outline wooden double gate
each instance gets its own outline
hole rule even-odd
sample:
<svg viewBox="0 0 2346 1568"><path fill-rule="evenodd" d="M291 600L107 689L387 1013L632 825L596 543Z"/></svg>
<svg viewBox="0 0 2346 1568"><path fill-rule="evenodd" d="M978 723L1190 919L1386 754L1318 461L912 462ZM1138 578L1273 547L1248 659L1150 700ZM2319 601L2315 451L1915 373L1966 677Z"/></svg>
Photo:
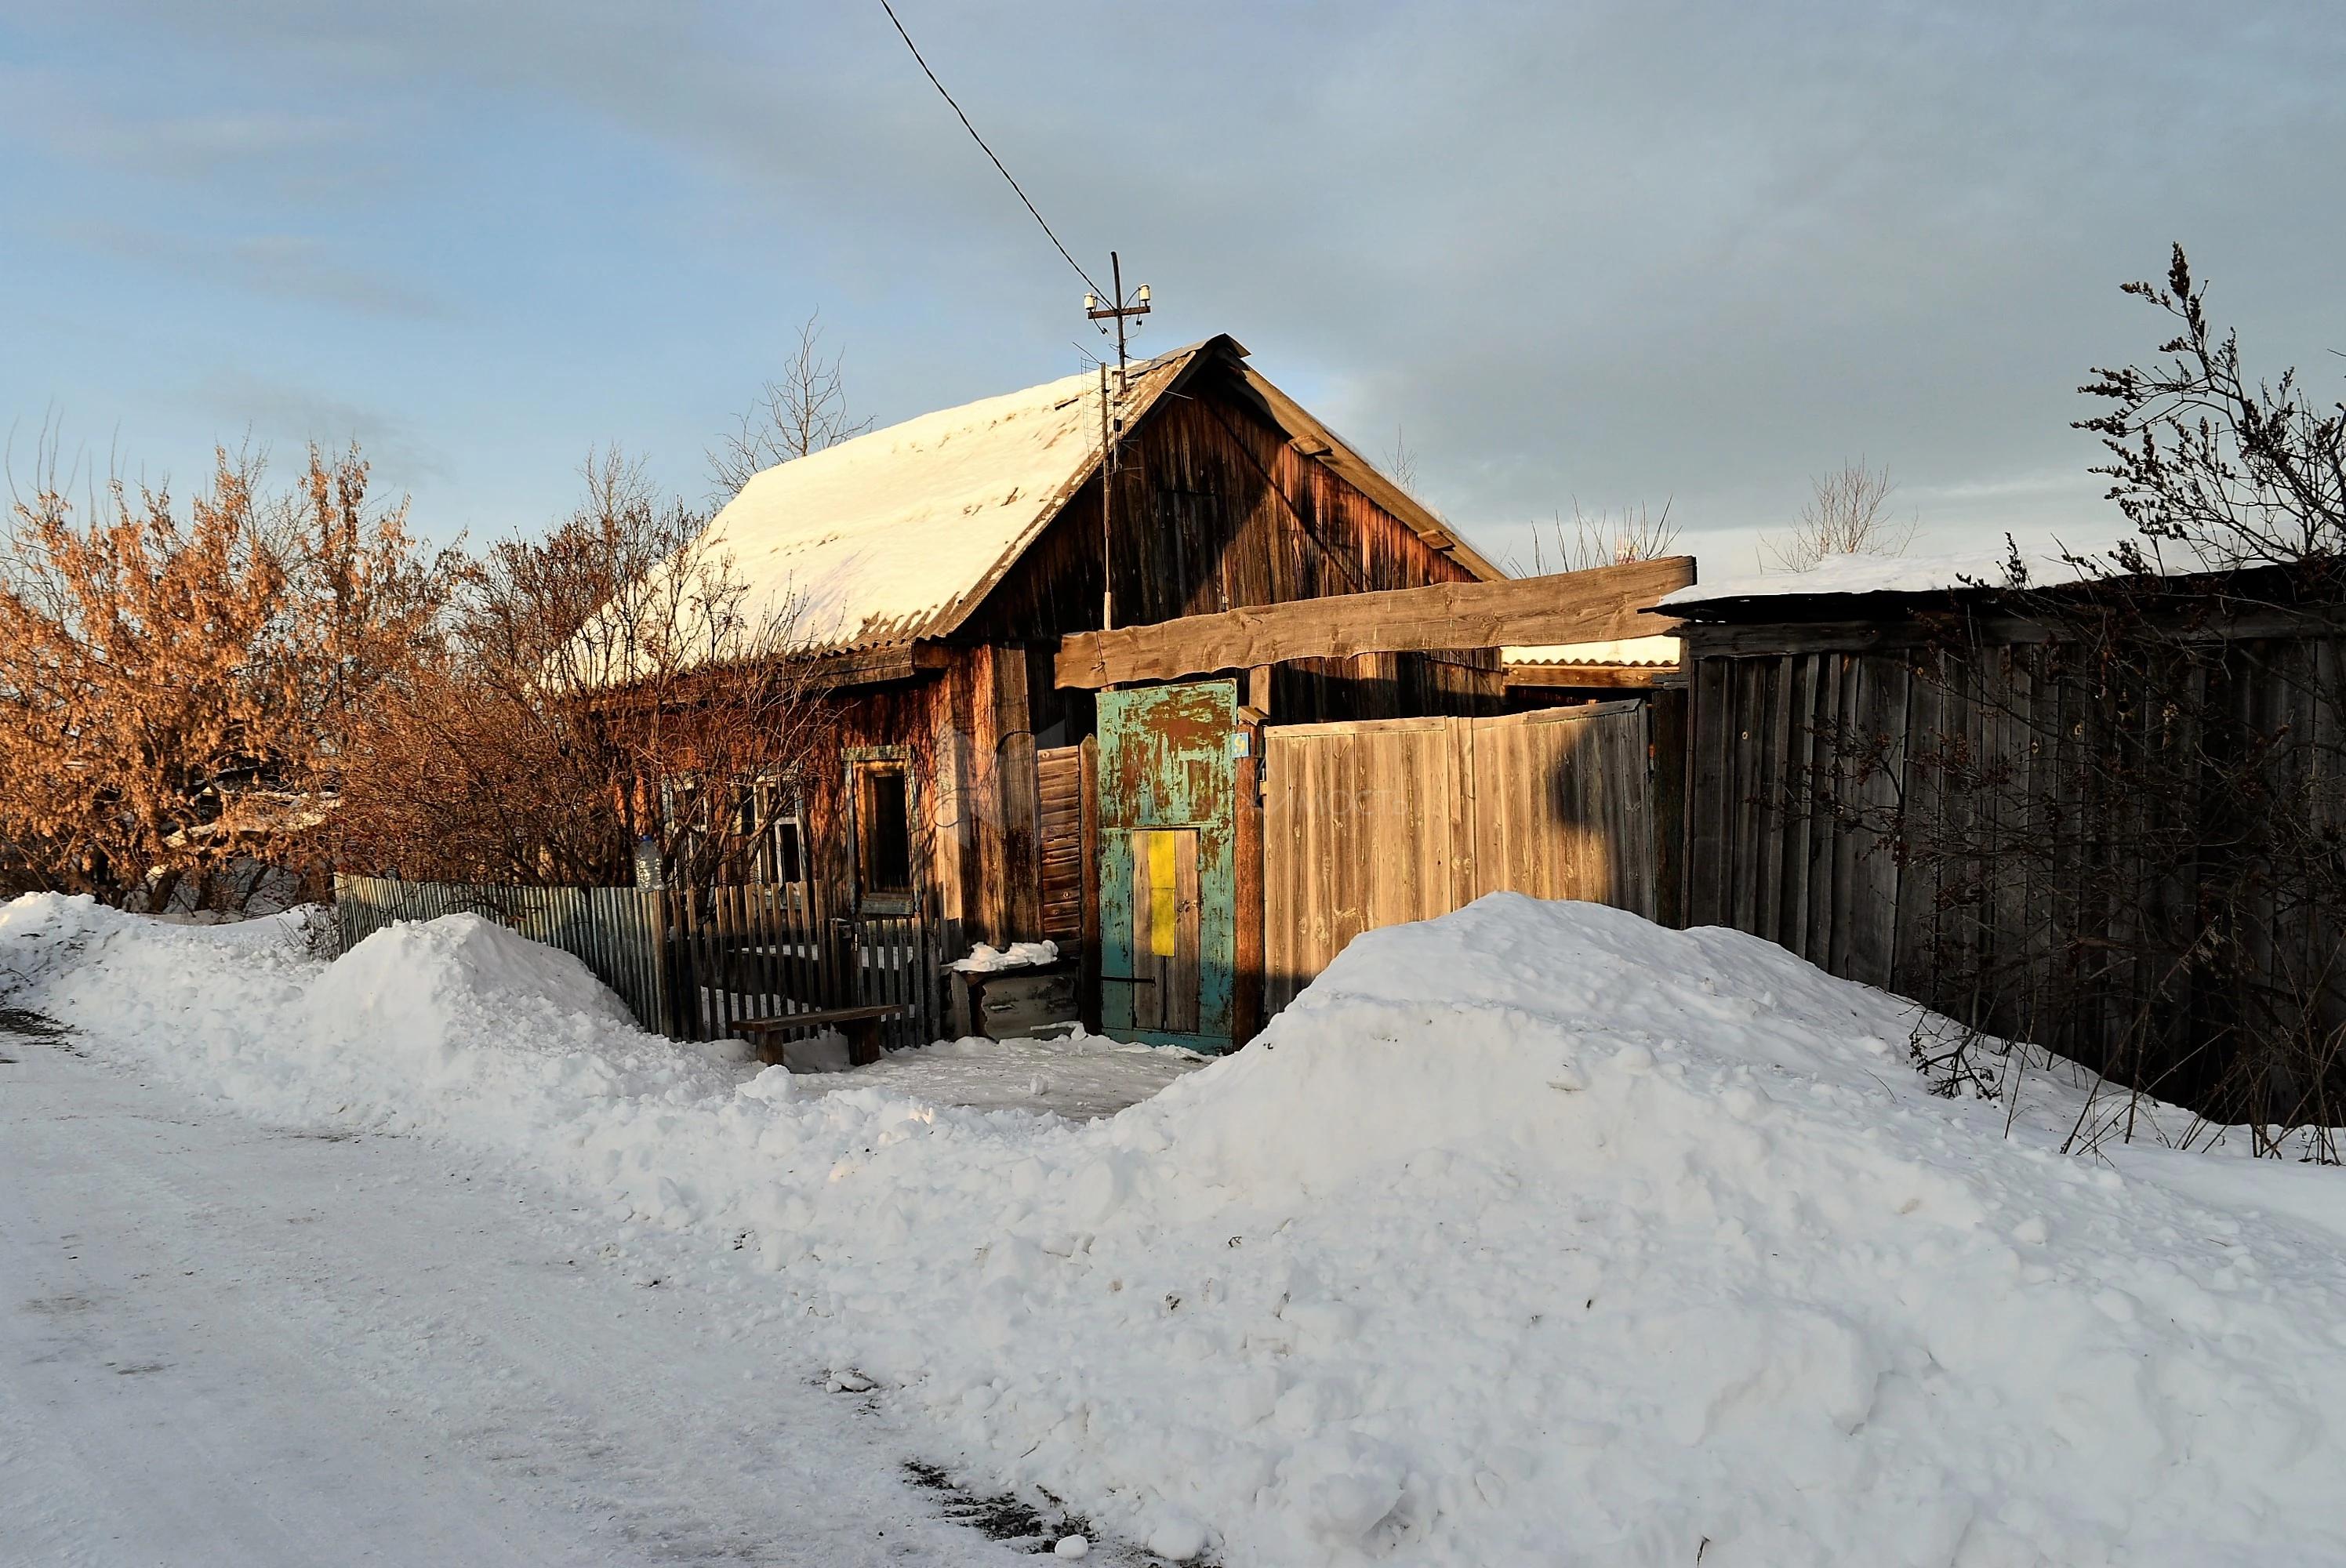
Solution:
<svg viewBox="0 0 2346 1568"><path fill-rule="evenodd" d="M1273 728L1266 733L1262 803L1265 1011L1281 1008L1363 931L1440 916L1494 891L1606 903L1657 919L1660 911L1648 705L1633 699L1493 718L1435 718Z"/></svg>

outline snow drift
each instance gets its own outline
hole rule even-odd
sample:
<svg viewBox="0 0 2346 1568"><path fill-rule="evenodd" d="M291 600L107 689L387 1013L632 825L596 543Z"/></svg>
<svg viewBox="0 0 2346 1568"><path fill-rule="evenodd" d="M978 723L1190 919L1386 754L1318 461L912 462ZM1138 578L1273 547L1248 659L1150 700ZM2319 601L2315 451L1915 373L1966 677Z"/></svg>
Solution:
<svg viewBox="0 0 2346 1568"><path fill-rule="evenodd" d="M985 1483L1049 1487L1112 1534L1175 1559L1210 1553L1226 1563L2208 1563L2346 1556L2336 1411L2346 1408L2341 1173L2132 1146L2087 1162L1993 1105L1933 1099L1903 1061L1912 1008L1728 931L1665 932L1615 910L1495 895L1442 921L1365 934L1250 1049L1103 1123L936 1107L874 1088L813 1096L779 1070L748 1078L634 1031L576 963L475 920L393 929L330 967L48 898L0 911L0 942L22 981L11 1002L53 1012L117 1058L281 1118L417 1129L597 1196L616 1223L676 1226L738 1256L747 1330L927 1414L935 1456Z"/></svg>

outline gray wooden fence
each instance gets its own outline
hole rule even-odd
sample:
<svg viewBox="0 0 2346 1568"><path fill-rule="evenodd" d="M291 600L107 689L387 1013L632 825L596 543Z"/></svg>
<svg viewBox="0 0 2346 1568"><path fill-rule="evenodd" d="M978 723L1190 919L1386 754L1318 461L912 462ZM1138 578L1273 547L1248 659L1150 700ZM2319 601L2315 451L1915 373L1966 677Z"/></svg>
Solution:
<svg viewBox="0 0 2346 1568"><path fill-rule="evenodd" d="M810 904L804 884L794 887L720 887L678 890L649 896L665 900L671 1034L680 1038L730 1038L741 1022L845 1006L896 1003L907 1012L882 1025L882 1043L891 1048L929 1044L945 1032L944 944L935 921L917 916L844 918L826 915Z"/></svg>
<svg viewBox="0 0 2346 1568"><path fill-rule="evenodd" d="M430 883L336 873L335 892L339 946L345 952L372 932L401 921L426 921L454 913L472 913L502 923L524 936L574 954L626 1003L638 1024L649 1031L670 1033L672 1022L660 893L630 888L585 888Z"/></svg>
<svg viewBox="0 0 2346 1568"><path fill-rule="evenodd" d="M494 920L527 938L573 953L621 998L642 1028L681 1039L726 1039L745 1021L848 1005L895 1003L907 1011L883 1026L882 1040L891 1047L926 1044L942 1034L946 1017L942 934L933 921L915 917L822 918L808 908L803 889L724 887L667 891L434 883L336 874L335 885L340 951L345 952L388 924L465 912Z"/></svg>

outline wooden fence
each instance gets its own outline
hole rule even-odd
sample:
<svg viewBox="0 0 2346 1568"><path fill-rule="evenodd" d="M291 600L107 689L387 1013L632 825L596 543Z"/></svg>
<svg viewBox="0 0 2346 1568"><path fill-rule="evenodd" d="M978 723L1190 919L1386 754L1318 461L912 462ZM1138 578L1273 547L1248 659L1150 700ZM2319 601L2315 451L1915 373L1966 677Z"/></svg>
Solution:
<svg viewBox="0 0 2346 1568"><path fill-rule="evenodd" d="M426 921L454 913L473 913L498 922L534 941L571 952L622 999L640 1026L654 1032L668 1033L670 1013L668 967L663 957L661 894L627 888L585 888L430 883L336 873L335 900L340 951L346 952L367 936L397 921Z"/></svg>
<svg viewBox="0 0 2346 1568"><path fill-rule="evenodd" d="M931 1043L944 1032L946 1007L943 965L948 956L936 921L918 916L848 918L825 917L800 887L727 887L675 891L665 893L674 1003L670 1033L685 1039L731 1038L741 1022L842 1006L894 1003L908 1011L882 1026L882 1043L893 1048Z"/></svg>
<svg viewBox="0 0 2346 1568"><path fill-rule="evenodd" d="M723 887L657 891L626 888L544 888L479 884L444 884L338 875L334 885L342 952L391 923L472 912L576 956L622 999L643 1028L680 1039L730 1038L743 1022L845 1005L896 1003L907 1013L883 1025L883 1042L890 1046L926 1044L942 1034L946 1015L941 934L933 921L917 917L825 919L799 887Z"/></svg>
<svg viewBox="0 0 2346 1568"><path fill-rule="evenodd" d="M2118 690L2118 677L2087 661L2057 662L2036 623L1984 616L1961 638L1943 621L1821 622L1689 627L1694 683L1688 918L1763 936L1832 973L1898 992L1998 1036L2026 1039L2096 1067L2126 1070L2186 1102L2208 1088L2239 1040L2346 1033L2340 937L2326 910L2288 903L2291 868L2256 866L2273 840L2231 815L2254 802L2200 794L2233 757L2272 746L2274 800L2323 798L2290 789L2291 769L2331 774L2346 748L2331 693L2346 687L2341 646L2315 637L2226 636L2185 687L2191 732L2155 695ZM2144 776L2167 785L2097 794L2080 786L2087 771ZM2238 896L2242 884L2264 886L2263 904ZM2190 767L2155 762L2170 748Z"/></svg>
<svg viewBox="0 0 2346 1568"><path fill-rule="evenodd" d="M1625 700L1489 718L1436 718L1269 728L1266 731L1263 805L1265 1010L1281 1009L1362 931L1439 916L1492 891L1600 901L1659 918L1652 749L1647 704Z"/></svg>

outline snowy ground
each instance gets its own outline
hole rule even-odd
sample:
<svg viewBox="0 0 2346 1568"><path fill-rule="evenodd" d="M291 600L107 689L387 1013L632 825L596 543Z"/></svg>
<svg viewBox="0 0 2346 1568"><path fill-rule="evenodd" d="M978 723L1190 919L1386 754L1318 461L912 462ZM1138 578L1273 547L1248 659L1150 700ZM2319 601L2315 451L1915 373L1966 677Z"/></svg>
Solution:
<svg viewBox="0 0 2346 1568"><path fill-rule="evenodd" d="M306 1558L267 1533L270 1507L331 1522L395 1561L467 1561L484 1531L518 1561L694 1559L747 1542L789 1561L954 1561L992 1551L922 1515L892 1461L911 1453L984 1490L1065 1498L1117 1556L1287 1564L2193 1564L2346 1560L2346 1194L2338 1170L2101 1139L2090 1158L2055 1152L2087 1107L2077 1084L2005 1068L2016 1102L1934 1099L1905 1060L1912 1008L1730 932L1665 932L1617 911L1496 895L1443 920L1362 936L1255 1046L1092 1123L732 1068L639 1033L573 962L466 917L380 933L329 969L251 934L175 931L51 898L0 910L0 1000L74 1023L85 1059L27 1044L7 1074L9 1161L46 1174L4 1226L16 1293L0 1541L86 1541L93 1521L139 1520L140 1445L158 1456L158 1520L243 1482L268 1506L206 1516L230 1561ZM2187 1119L2154 1114L2144 1129L2179 1139Z"/></svg>
<svg viewBox="0 0 2346 1568"><path fill-rule="evenodd" d="M1077 1121L1110 1115L1153 1095L1177 1079L1205 1065L1211 1059L1178 1048L1126 1044L1100 1036L1078 1035L1071 1039L996 1041L974 1038L892 1053L882 1061L838 1074L810 1078L805 1086L811 1094L852 1088L879 1088L943 1105L1043 1112Z"/></svg>
<svg viewBox="0 0 2346 1568"><path fill-rule="evenodd" d="M1006 1564L1025 1558L940 1517L940 1498L906 1481L901 1461L914 1445L866 1400L825 1390L781 1330L743 1321L737 1299L709 1285L725 1262L669 1235L589 1220L574 1201L413 1136L273 1129L43 1041L1 1036L0 1156L9 1191L0 1208L0 1563L230 1565L578 1563Z"/></svg>

